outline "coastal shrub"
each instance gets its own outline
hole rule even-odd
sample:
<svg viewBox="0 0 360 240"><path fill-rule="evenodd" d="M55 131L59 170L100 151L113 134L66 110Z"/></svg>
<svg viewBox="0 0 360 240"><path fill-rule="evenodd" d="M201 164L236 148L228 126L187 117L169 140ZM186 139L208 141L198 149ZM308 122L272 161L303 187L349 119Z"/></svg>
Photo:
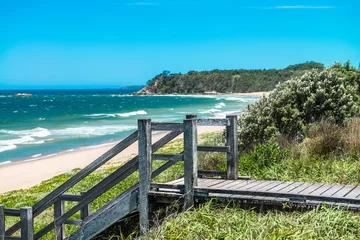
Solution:
<svg viewBox="0 0 360 240"><path fill-rule="evenodd" d="M327 121L323 121L310 125L308 130L306 132L306 138L303 145L306 146L307 150L310 155L316 155L325 156L329 154L347 155L349 156L356 155L360 155L360 118L354 118L349 120L342 125L334 124Z"/></svg>
<svg viewBox="0 0 360 240"><path fill-rule="evenodd" d="M347 120L359 114L359 94L360 72L352 67L348 67L349 63L342 65L337 63L333 66L326 69L320 72L314 70L307 72L300 78L294 78L280 84L270 93L268 97L264 96L254 104L249 105L247 110L239 119L239 143L241 151L250 151L254 146L276 139L281 135L287 136L299 140L303 140L305 127L309 124L325 119L331 123L338 124L343 124Z"/></svg>
<svg viewBox="0 0 360 240"><path fill-rule="evenodd" d="M282 150L277 143L270 143L262 145L260 144L255 147L254 151L248 154L240 156L239 163L240 169L241 167L241 172L245 173L245 175L250 175L259 174L262 170L281 162L283 160L288 156L288 152L286 150Z"/></svg>

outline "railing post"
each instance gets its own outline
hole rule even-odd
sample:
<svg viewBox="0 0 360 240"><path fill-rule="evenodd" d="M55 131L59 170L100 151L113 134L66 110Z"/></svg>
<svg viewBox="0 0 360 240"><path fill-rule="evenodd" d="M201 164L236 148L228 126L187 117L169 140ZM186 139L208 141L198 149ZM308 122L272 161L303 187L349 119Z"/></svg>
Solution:
<svg viewBox="0 0 360 240"><path fill-rule="evenodd" d="M24 240L33 240L34 235L34 231L33 216L32 207L24 207L20 209L20 213L21 231L21 239Z"/></svg>
<svg viewBox="0 0 360 240"><path fill-rule="evenodd" d="M232 180L237 180L238 178L238 145L237 124L237 116L235 115L229 115L225 117L229 120L230 124L230 125L226 127L226 140L227 144L230 148L230 150L227 154L227 179Z"/></svg>
<svg viewBox="0 0 360 240"><path fill-rule="evenodd" d="M152 161L151 157L152 153L151 144L152 146L151 139L151 119L138 119L138 149L139 171L139 202L140 224L140 234L146 234L149 229L149 202L148 193L150 190L151 179L152 169Z"/></svg>
<svg viewBox="0 0 360 240"><path fill-rule="evenodd" d="M194 119L195 118L196 120L197 116L196 114L187 114L186 117L186 119Z"/></svg>
<svg viewBox="0 0 360 240"><path fill-rule="evenodd" d="M192 207L194 204L194 187L197 186L198 176L197 177L198 171L197 166L198 162L197 149L197 130L196 119L185 119L184 122L184 175L185 203L184 205L185 209Z"/></svg>
<svg viewBox="0 0 360 240"><path fill-rule="evenodd" d="M5 238L5 219L4 206L2 205L0 205L0 240L4 240Z"/></svg>
<svg viewBox="0 0 360 240"><path fill-rule="evenodd" d="M65 239L65 230L64 225L63 223L59 224L55 220L64 214L64 201L59 199L54 203L54 225L55 239L57 240L61 240Z"/></svg>
<svg viewBox="0 0 360 240"><path fill-rule="evenodd" d="M87 204L84 208L82 208L80 212L80 216L81 220L83 220L88 217L91 213L91 204ZM83 195L87 192L81 192L81 195Z"/></svg>

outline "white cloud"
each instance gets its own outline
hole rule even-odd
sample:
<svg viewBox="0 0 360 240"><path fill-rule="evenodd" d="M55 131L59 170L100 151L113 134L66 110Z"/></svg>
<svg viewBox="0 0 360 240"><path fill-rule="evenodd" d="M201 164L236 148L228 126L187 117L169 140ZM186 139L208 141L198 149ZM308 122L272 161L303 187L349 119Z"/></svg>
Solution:
<svg viewBox="0 0 360 240"><path fill-rule="evenodd" d="M297 5L292 5L294 6L288 5L290 6L276 6L271 8L274 9L330 9L335 7L332 6L313 6Z"/></svg>

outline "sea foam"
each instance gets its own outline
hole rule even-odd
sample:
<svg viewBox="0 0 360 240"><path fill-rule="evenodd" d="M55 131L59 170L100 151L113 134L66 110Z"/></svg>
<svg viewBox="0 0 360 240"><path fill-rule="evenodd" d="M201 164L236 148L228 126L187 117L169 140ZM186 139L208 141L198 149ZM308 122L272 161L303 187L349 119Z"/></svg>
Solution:
<svg viewBox="0 0 360 240"><path fill-rule="evenodd" d="M147 112L143 110L138 110L140 111L136 111L124 113L108 113L90 114L84 116L86 116L94 118L98 118L107 117L105 118L111 117L115 118L116 117L126 117L138 115L146 115L147 113Z"/></svg>
<svg viewBox="0 0 360 240"><path fill-rule="evenodd" d="M53 135L62 136L66 136L85 137L96 136L111 135L120 132L128 131L131 130L136 129L136 126L122 125L121 126L115 125L107 125L103 126L95 126L77 127L67 128L54 130L50 130Z"/></svg>

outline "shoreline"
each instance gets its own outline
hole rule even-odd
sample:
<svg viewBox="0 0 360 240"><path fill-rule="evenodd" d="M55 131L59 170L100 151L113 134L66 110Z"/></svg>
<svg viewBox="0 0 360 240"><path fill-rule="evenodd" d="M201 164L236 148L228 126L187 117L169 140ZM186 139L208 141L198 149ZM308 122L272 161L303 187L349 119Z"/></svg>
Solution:
<svg viewBox="0 0 360 240"><path fill-rule="evenodd" d="M10 191L29 188L39 184L43 181L58 175L69 172L77 168L83 168L96 159L119 142L115 143L105 143L93 146L80 147L75 149L72 151L64 151L60 152L55 155L51 154L42 158L35 159L15 160L7 164L0 165L0 194ZM131 145L108 162L118 163L127 161L132 156L137 154L137 141ZM225 127L213 127L215 126L208 127L202 126L198 128L198 134L221 131ZM167 134L167 132L153 133L153 143ZM182 133L181 135L174 139L182 139Z"/></svg>
<svg viewBox="0 0 360 240"><path fill-rule="evenodd" d="M186 94L180 93L162 94L155 94L151 93L143 94L130 94L130 96L254 96L258 97L267 96L269 95L270 91L266 92L262 91L261 92L257 92L239 93L222 93L214 92L198 93Z"/></svg>

